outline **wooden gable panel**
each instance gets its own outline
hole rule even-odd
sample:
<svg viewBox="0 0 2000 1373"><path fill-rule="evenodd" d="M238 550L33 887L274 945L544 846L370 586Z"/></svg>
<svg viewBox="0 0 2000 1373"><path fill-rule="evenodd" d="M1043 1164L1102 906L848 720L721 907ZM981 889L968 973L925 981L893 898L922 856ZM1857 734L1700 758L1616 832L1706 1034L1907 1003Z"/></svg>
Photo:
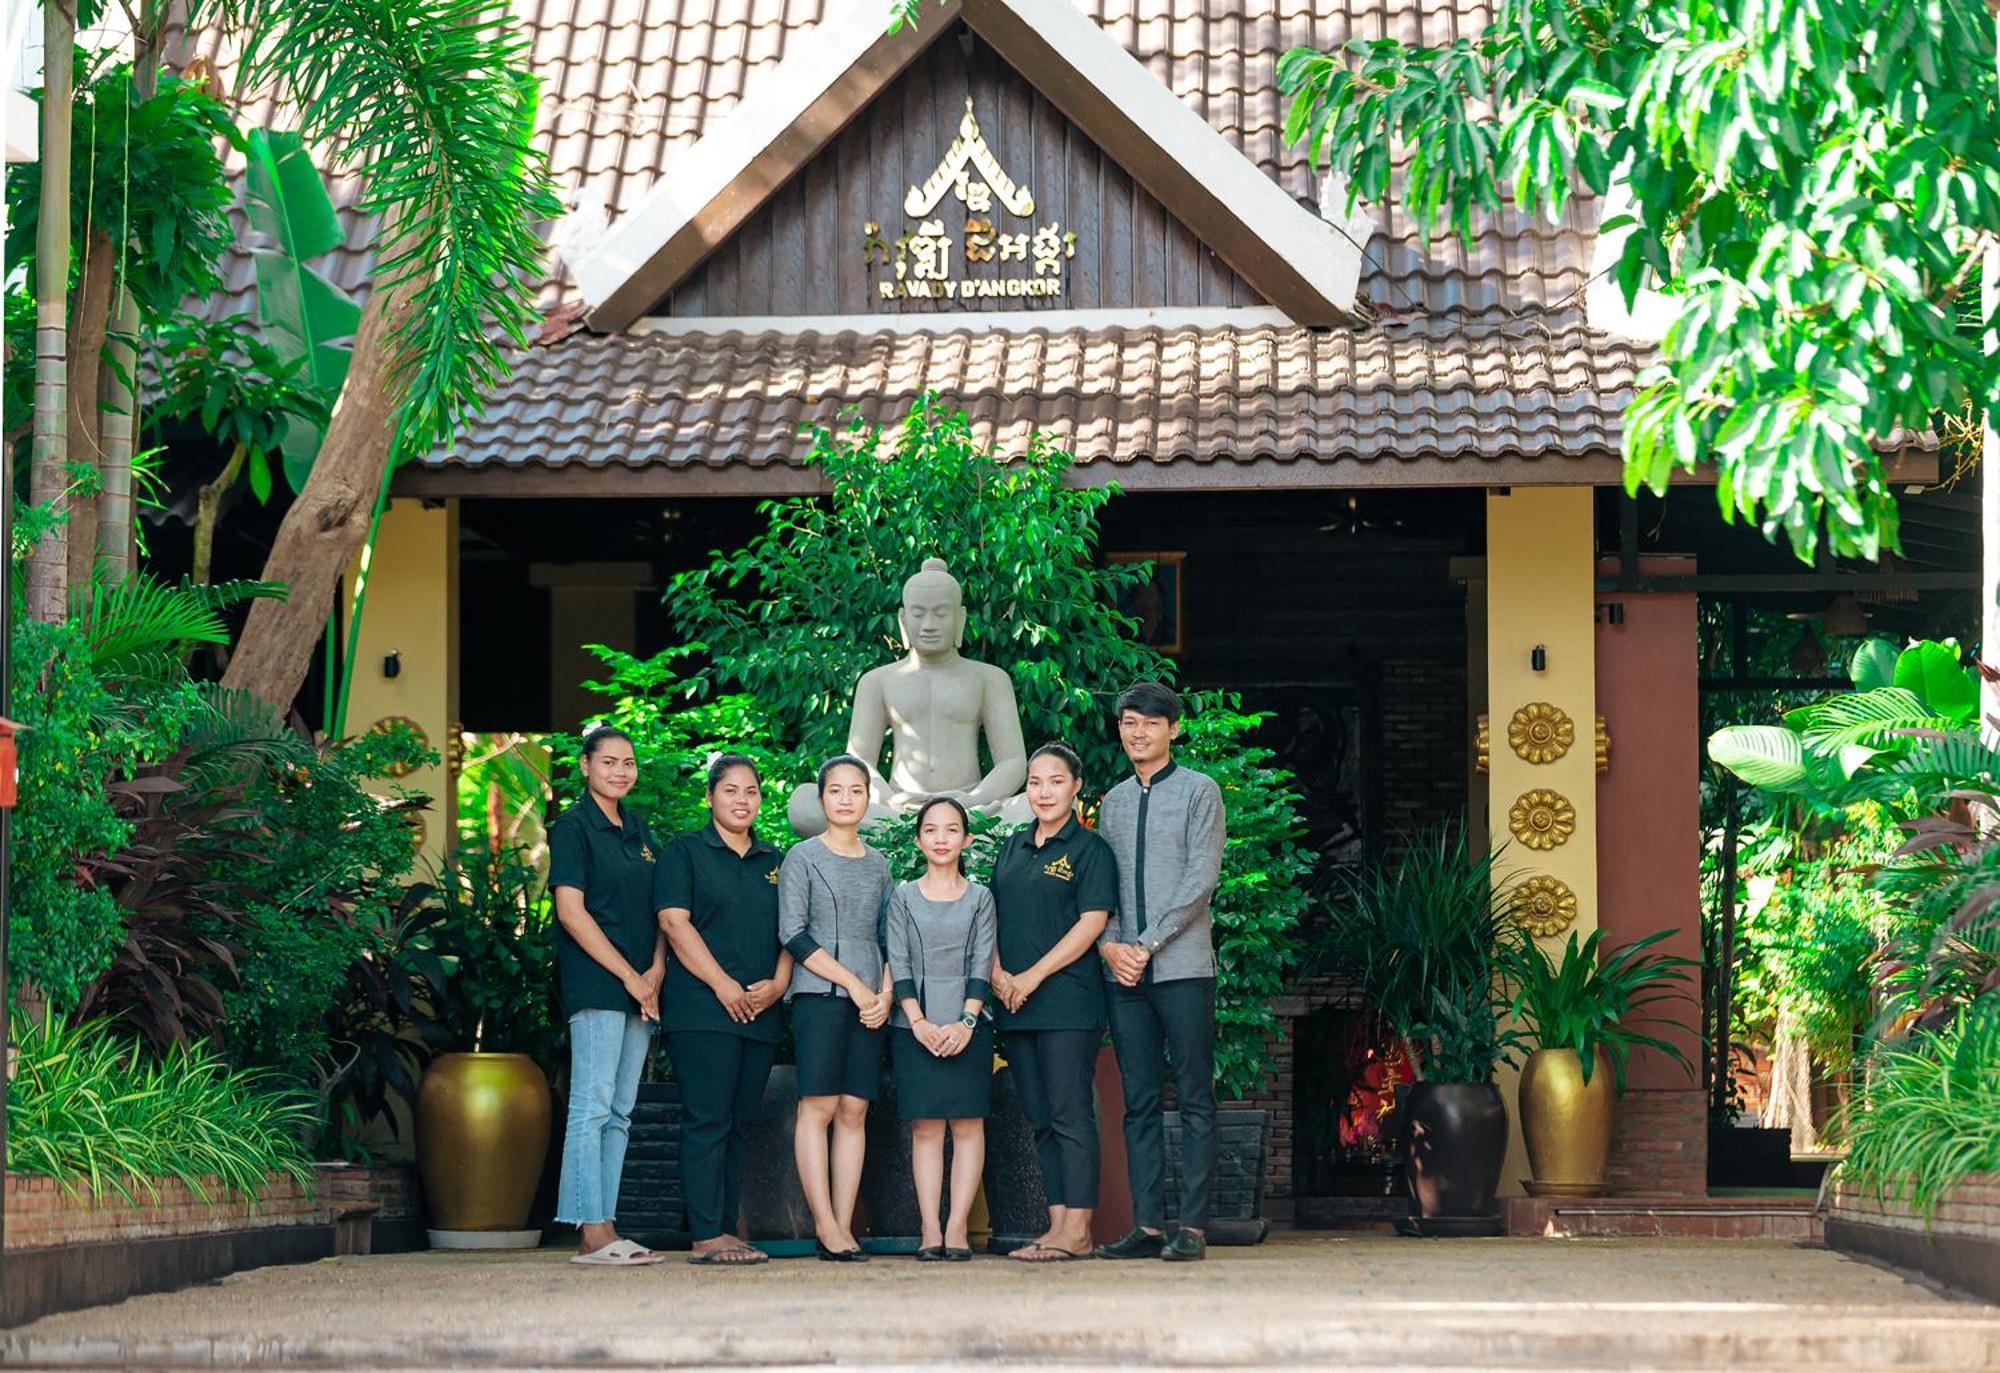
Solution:
<svg viewBox="0 0 2000 1373"><path fill-rule="evenodd" d="M962 26L957 34L937 42L663 301L654 313L682 317L793 316L1165 307L1233 307L1265 305L1260 295L988 46ZM976 300L883 299L879 283L896 280L892 266L867 260L865 224L880 224L885 243L913 227L904 212L905 193L935 170L957 135L969 93L984 138L1004 172L1034 195L1033 214L1016 219L996 204L990 217L998 230L1020 232L1051 223L1077 235L1075 255L1064 262L1062 294L1042 297L987 296ZM964 263L964 211L948 193L939 209L952 242L954 276L993 275L1000 269Z"/></svg>

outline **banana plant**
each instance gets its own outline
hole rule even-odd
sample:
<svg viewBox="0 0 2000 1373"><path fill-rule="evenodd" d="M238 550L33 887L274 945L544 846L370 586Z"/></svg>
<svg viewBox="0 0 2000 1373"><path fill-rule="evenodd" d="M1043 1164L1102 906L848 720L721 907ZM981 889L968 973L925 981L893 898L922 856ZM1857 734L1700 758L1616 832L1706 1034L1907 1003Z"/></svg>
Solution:
<svg viewBox="0 0 2000 1373"><path fill-rule="evenodd" d="M1932 796L1963 786L1991 788L2000 773L2000 750L1978 728L1979 682L1976 670L1963 662L1955 641L1921 641L1899 651L1885 640L1871 640L1858 647L1848 670L1856 690L1786 712L1780 725L1734 725L1715 732L1707 745L1711 760L1764 792L1796 796L1817 810L1836 811L1860 799L1891 800L1913 791Z"/></svg>
<svg viewBox="0 0 2000 1373"><path fill-rule="evenodd" d="M346 239L320 173L298 132L253 130L247 136L246 210L252 227L276 246L254 250L258 311L266 338L279 359L296 370L298 382L317 399L321 412L330 410L347 377L361 307L309 262L342 245ZM285 475L294 491L302 490L325 432L325 417L295 411L282 417L279 440Z"/></svg>

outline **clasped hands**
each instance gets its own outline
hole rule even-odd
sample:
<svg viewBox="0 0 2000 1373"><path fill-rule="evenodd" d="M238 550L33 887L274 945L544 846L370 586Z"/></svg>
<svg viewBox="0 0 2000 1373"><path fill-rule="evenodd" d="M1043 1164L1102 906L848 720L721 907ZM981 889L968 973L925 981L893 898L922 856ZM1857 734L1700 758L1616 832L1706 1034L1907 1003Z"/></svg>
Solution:
<svg viewBox="0 0 2000 1373"><path fill-rule="evenodd" d="M748 1024L764 1011L777 1002L781 994L778 984L769 979L760 979L746 987L733 980L726 980L713 987L714 994L733 1021L739 1024Z"/></svg>
<svg viewBox="0 0 2000 1373"><path fill-rule="evenodd" d="M1032 970L1016 975L996 968L993 975L992 984L995 995L1008 1011L1017 1013L1044 981L1042 975Z"/></svg>
<svg viewBox="0 0 2000 1373"><path fill-rule="evenodd" d="M912 1022L912 1032L921 1045L938 1057L950 1057L962 1052L973 1039L973 1029L962 1022L953 1022L947 1025L938 1025L925 1018Z"/></svg>
<svg viewBox="0 0 2000 1373"><path fill-rule="evenodd" d="M1151 956L1150 951L1140 944L1107 943L1100 946L1100 952L1118 982L1125 987L1135 987L1139 985Z"/></svg>
<svg viewBox="0 0 2000 1373"><path fill-rule="evenodd" d="M646 972L630 972L622 981L623 988L638 1004L642 1019L656 1021L660 1019L659 999L665 968L663 964L656 964Z"/></svg>

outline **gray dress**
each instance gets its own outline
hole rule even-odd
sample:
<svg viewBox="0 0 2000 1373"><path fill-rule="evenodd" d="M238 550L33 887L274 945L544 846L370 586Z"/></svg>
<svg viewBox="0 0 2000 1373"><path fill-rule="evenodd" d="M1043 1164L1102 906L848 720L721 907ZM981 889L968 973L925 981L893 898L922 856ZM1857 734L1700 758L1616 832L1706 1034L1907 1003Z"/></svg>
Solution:
<svg viewBox="0 0 2000 1373"><path fill-rule="evenodd" d="M901 883L890 896L885 929L888 960L897 1000L892 1037L892 1064L899 1116L905 1119L980 1119L988 1114L993 1063L993 1030L990 978L996 935L995 907L990 889L974 882L953 902L932 901L912 882ZM940 1059L917 1041L902 1003L905 998L917 999L930 1022L947 1025L958 1021L969 996L985 1002L971 1041L959 1054Z"/></svg>

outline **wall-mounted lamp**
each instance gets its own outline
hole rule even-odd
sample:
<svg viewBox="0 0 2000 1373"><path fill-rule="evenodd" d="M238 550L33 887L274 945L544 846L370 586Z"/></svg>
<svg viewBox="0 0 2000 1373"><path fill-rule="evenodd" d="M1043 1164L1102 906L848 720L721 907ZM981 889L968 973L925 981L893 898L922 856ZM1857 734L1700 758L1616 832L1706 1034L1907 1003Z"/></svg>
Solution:
<svg viewBox="0 0 2000 1373"><path fill-rule="evenodd" d="M400 675L401 668L400 655L398 651L392 650L384 656L382 667L384 678L393 679Z"/></svg>
<svg viewBox="0 0 2000 1373"><path fill-rule="evenodd" d="M1547 651L1545 646L1537 644L1531 651L1531 667L1533 671L1539 672L1547 671Z"/></svg>

